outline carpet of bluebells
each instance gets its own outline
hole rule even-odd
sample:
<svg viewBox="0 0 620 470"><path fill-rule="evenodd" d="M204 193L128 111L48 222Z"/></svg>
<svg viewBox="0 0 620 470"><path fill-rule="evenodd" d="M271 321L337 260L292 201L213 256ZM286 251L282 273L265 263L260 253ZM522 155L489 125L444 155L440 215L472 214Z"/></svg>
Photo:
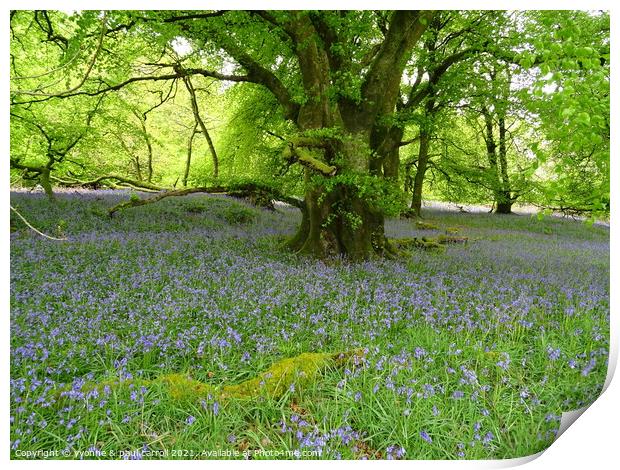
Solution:
<svg viewBox="0 0 620 470"><path fill-rule="evenodd" d="M583 407L597 398L606 375L609 344L609 228L564 219L427 211L426 218L441 227L438 231L419 231L410 220L391 220L387 225L388 236L398 238L437 234L449 227L470 238L469 244L449 246L445 252L414 250L397 260L378 260L352 265L337 259L323 262L297 256L279 248L284 238L294 233L300 217L296 210L281 206L274 212L258 209L231 198L200 195L170 199L107 216L107 208L129 197L129 193L95 191L59 193L56 205L50 205L42 194L12 193L11 202L36 227L51 235L66 234L67 241L48 241L29 230L16 218L11 218L11 453L14 458L205 458L452 459L509 458L536 453L553 443L562 411ZM284 397L220 402L211 395L182 405L157 386L93 389L92 384L108 380L154 379L165 373L183 373L216 387L252 378L278 360L307 352L340 352L359 348L366 352L358 366L330 369L305 388L291 383Z"/></svg>

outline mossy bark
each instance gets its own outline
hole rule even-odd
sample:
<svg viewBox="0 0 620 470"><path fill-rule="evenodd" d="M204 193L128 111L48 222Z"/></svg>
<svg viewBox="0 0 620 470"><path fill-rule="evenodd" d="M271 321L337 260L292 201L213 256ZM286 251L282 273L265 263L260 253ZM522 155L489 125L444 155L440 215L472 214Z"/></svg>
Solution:
<svg viewBox="0 0 620 470"><path fill-rule="evenodd" d="M320 258L344 256L351 260L363 260L375 254L389 254L389 249L384 232L384 215L381 210L373 206L372 201L360 197L358 188L348 184L337 184L327 190L325 187L312 185L308 172L305 199L305 208L302 212L302 221L296 234L288 245L298 252ZM361 159L355 153L347 162L353 166L358 166ZM342 168L343 172L355 173L355 168Z"/></svg>
<svg viewBox="0 0 620 470"><path fill-rule="evenodd" d="M53 191L50 179L50 168L44 168L41 172L39 178L39 182L43 188L50 202L55 202L56 199Z"/></svg>

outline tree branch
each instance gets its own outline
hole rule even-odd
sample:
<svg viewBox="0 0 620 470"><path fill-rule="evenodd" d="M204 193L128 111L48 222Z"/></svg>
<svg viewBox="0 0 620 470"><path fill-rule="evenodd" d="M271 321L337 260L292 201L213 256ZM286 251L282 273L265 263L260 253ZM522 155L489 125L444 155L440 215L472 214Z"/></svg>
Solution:
<svg viewBox="0 0 620 470"><path fill-rule="evenodd" d="M28 222L26 218L11 205L10 204L10 209L23 221L26 226L39 235L45 238L56 241L66 241L67 239L66 237L60 238L53 237L42 232L37 229Z"/></svg>
<svg viewBox="0 0 620 470"><path fill-rule="evenodd" d="M292 144L285 147L283 153L283 158L289 162L296 162L312 170L322 174L325 176L334 176L337 171L337 167L327 164L316 158L309 151L304 148L298 147ZM306 141L306 145L302 145L302 147L315 147L315 145L310 145L310 143Z"/></svg>
<svg viewBox="0 0 620 470"><path fill-rule="evenodd" d="M227 194L238 192L261 193L270 196L272 199L281 201L298 208L301 210L305 209L304 202L298 199L284 195L273 188L259 183L247 182L243 183L233 183L227 186L219 186L187 188L176 190L168 190L151 197L142 199L131 199L118 204L112 207L107 211L111 217L115 212L129 208L145 205L157 202L165 198L183 196L196 193Z"/></svg>
<svg viewBox="0 0 620 470"><path fill-rule="evenodd" d="M366 125L372 124L378 114L390 113L398 96L402 74L410 51L426 29L428 24L434 13L426 11L397 11L393 13L387 35L373 61L362 85L363 106Z"/></svg>

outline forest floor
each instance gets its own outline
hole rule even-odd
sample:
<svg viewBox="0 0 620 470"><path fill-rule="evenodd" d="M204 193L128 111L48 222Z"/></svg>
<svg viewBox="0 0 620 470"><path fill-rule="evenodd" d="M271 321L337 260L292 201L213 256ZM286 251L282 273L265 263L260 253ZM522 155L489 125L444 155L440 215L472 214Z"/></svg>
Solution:
<svg viewBox="0 0 620 470"><path fill-rule="evenodd" d="M67 241L44 240L11 216L11 454L13 458L404 458L408 459L509 458L537 453L552 443L563 411L582 407L596 399L606 377L609 342L609 228L554 217L508 216L427 209L424 220L437 225L437 230L419 230L411 220L389 220L386 229L389 237L410 238L454 232L470 240L439 251L412 249L397 260L376 260L353 265L339 260L324 262L298 257L279 248L283 238L294 233L300 214L287 206L270 213L226 197L196 196L170 199L107 216L106 209L128 196L120 192L61 193L53 206L41 194L11 193L11 203L37 228L51 235L66 234ZM328 362L314 370L295 357L302 353L347 353L350 360ZM235 397L220 391L244 383L259 383L256 389ZM279 375L284 363L300 368Z"/></svg>

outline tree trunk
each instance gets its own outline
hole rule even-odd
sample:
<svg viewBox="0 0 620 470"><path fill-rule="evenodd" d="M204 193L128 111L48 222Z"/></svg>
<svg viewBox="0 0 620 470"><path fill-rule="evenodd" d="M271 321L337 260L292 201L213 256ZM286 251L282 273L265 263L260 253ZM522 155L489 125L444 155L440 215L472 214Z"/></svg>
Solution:
<svg viewBox="0 0 620 470"><path fill-rule="evenodd" d="M338 183L327 189L324 184L317 185L312 183L313 171L307 168L306 177L305 210L302 211L302 222L297 233L289 243L290 247L300 253L307 254L320 258L336 256L344 256L352 260L363 260L374 254L390 256L394 251L385 238L384 227L385 218L383 212L373 205L372 199L364 196L356 185ZM328 162L337 154L341 163L339 175L369 175L369 141L367 134L346 136L341 146L332 152L326 152Z"/></svg>
<svg viewBox="0 0 620 470"><path fill-rule="evenodd" d="M50 202L55 202L55 197L50 180L50 168L44 168L41 172L39 177L39 181L45 192Z"/></svg>
<svg viewBox="0 0 620 470"><path fill-rule="evenodd" d="M335 173L316 172L317 166L305 169L305 208L302 212L302 222L298 231L289 244L296 251L317 257L342 256L352 260L364 260L375 254L390 255L395 253L385 238L384 228L385 214L376 201L382 196L374 192L375 179L395 178L398 174L398 149L390 151L389 147L380 148L388 131L385 127L386 118L394 114L399 93L402 74L413 47L425 30L432 13L415 11L398 11L393 13L384 42L370 65L360 88L362 99L358 104L347 98L335 100L331 96L333 77L343 62L329 45L335 33L328 24L321 24L320 20L304 13L297 14L281 26L294 44L306 99L299 109L295 121L300 132L337 128L342 130L343 135L335 139L326 139L325 145L320 146L323 153L319 161L335 168ZM239 56L242 64L247 69L257 68L243 56ZM271 90L279 91L274 80L266 80ZM285 108L290 99L276 92Z"/></svg>
<svg viewBox="0 0 620 470"><path fill-rule="evenodd" d="M501 214L507 214L511 213L512 200L510 196L510 190L507 191L500 176L501 172L498 160L497 142L495 142L493 117L485 106L482 110L485 122L485 136L484 136L487 152L487 157L489 164L489 171L496 207L495 212ZM505 135L505 127L500 126L500 157L506 158Z"/></svg>
<svg viewBox="0 0 620 470"><path fill-rule="evenodd" d="M194 138L197 131L198 123L195 123L189 138L188 137L187 155L184 173L182 183L184 187L186 187L190 171L193 143Z"/></svg>
<svg viewBox="0 0 620 470"><path fill-rule="evenodd" d="M499 134L499 150L498 154L499 174L501 189L498 193L496 213L507 214L511 213L511 208L514 201L510 188L510 183L507 166L506 128L505 123L505 118L501 115L498 120Z"/></svg>
<svg viewBox="0 0 620 470"><path fill-rule="evenodd" d="M152 165L153 157L153 151L151 141L149 135L147 131L145 119L140 119L143 135L147 148L147 182L151 183L153 174L153 163Z"/></svg>
<svg viewBox="0 0 620 470"><path fill-rule="evenodd" d="M512 202L509 198L507 199L504 194L504 196L500 196L501 200L497 200L495 213L500 214L511 214Z"/></svg>
<svg viewBox="0 0 620 470"><path fill-rule="evenodd" d="M213 164L213 177L218 179L219 173L219 159L212 140L205 124L200 114L195 90L188 75L183 80L183 81L190 95L191 105L195 120L201 131L207 141L212 158Z"/></svg>
<svg viewBox="0 0 620 470"><path fill-rule="evenodd" d="M130 163L133 167L138 181L142 181L142 175L140 161L139 156L136 152L135 156L133 151L128 147L123 138L121 134L114 134L117 138L121 144L121 145L129 157Z"/></svg>
<svg viewBox="0 0 620 470"><path fill-rule="evenodd" d="M133 162L137 178L138 181L142 181L143 178L142 177L141 167L138 154L133 158Z"/></svg>
<svg viewBox="0 0 620 470"><path fill-rule="evenodd" d="M212 140L206 128L204 125L202 131L207 141L212 158L213 166L213 177L218 179L219 173L219 159L215 148Z"/></svg>
<svg viewBox="0 0 620 470"><path fill-rule="evenodd" d="M290 247L300 253L307 254L320 258L336 256L344 256L352 260L360 260L367 259L372 253L379 254L389 254L391 250L384 235L384 217L381 211L374 208L365 200L354 194L354 190L349 186L339 185L327 194L323 189L318 188L306 192L305 199L306 210L302 212L302 222L297 233L289 243Z"/></svg>
<svg viewBox="0 0 620 470"><path fill-rule="evenodd" d="M420 217L421 213L422 196L423 184L428 164L428 160L430 139L430 135L425 131L420 134L419 143L419 149L416 174L414 180L411 208L416 217Z"/></svg>

